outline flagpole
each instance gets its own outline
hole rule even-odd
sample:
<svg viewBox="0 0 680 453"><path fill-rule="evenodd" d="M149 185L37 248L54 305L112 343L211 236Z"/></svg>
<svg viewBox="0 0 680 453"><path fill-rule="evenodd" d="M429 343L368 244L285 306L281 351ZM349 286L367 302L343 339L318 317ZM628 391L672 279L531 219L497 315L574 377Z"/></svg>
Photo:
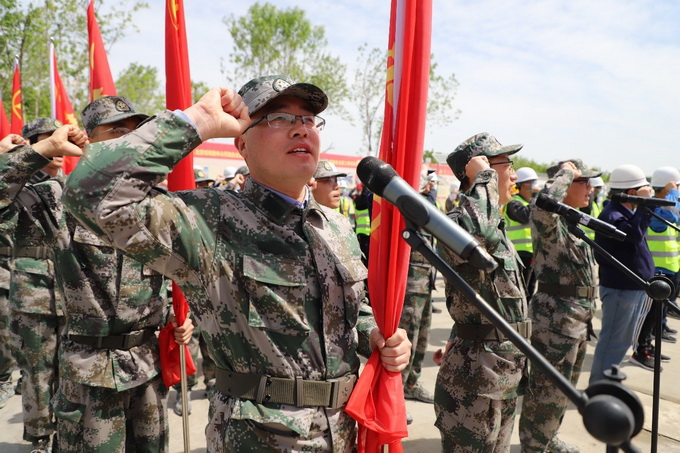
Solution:
<svg viewBox="0 0 680 453"><path fill-rule="evenodd" d="M185 353L186 349L186 345L180 345L180 369L181 385L182 407L183 436L184 440L184 453L190 453L190 441L188 419L188 390L187 385L186 362L186 358Z"/></svg>
<svg viewBox="0 0 680 453"><path fill-rule="evenodd" d="M50 72L50 85L51 107L51 117L57 120L57 95L55 91L55 69L54 65L55 57L54 42L52 37L50 37L49 62Z"/></svg>

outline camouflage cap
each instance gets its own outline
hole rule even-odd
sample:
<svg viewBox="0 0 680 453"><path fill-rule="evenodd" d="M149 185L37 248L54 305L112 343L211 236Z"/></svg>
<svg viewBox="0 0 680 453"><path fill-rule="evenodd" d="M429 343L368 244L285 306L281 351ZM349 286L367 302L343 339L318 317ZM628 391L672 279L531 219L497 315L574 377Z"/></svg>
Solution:
<svg viewBox="0 0 680 453"><path fill-rule="evenodd" d="M136 111L132 103L128 98L120 96L106 96L97 99L88 104L82 112L82 122L89 136L94 128L100 125L108 124L131 117L139 117L141 122L150 116Z"/></svg>
<svg viewBox="0 0 680 453"><path fill-rule="evenodd" d="M452 170L457 179L462 180L466 175L465 169L467 165L472 158L480 155L490 157L506 154L513 154L519 151L523 146L521 144L502 146L497 139L488 133L479 133L469 138L459 145L446 159L447 163Z"/></svg>
<svg viewBox="0 0 680 453"><path fill-rule="evenodd" d="M314 179L320 179L341 176L347 176L347 173L339 171L335 165L331 162L322 158L318 163L316 171L314 175Z"/></svg>
<svg viewBox="0 0 680 453"><path fill-rule="evenodd" d="M64 124L60 121L50 117L42 117L33 120L24 125L22 129L22 136L29 141L33 138L41 134L54 132Z"/></svg>
<svg viewBox="0 0 680 453"><path fill-rule="evenodd" d="M195 181L196 183L203 182L215 182L215 180L211 178L200 168L194 168L194 175Z"/></svg>
<svg viewBox="0 0 680 453"><path fill-rule="evenodd" d="M289 77L281 75L270 75L253 79L247 83L240 89L238 93L243 99L248 109L251 116L258 110L264 106L271 100L282 95L293 96L307 101L310 105L314 114L322 112L328 106L328 99L325 93L315 85L307 83L295 83Z"/></svg>
<svg viewBox="0 0 680 453"><path fill-rule="evenodd" d="M578 178L589 178L587 179L598 177L603 173L601 172L595 172L590 169L585 165L581 159L566 159L568 160L561 161L547 169L547 174L549 179L552 179L559 171L561 167L564 163L569 162L573 163L576 167L581 173L581 176Z"/></svg>

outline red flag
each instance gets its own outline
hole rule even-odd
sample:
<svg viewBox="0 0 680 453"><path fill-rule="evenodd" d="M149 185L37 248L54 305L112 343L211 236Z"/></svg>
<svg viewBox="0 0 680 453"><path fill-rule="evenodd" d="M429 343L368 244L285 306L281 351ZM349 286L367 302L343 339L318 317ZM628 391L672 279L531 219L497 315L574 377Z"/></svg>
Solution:
<svg viewBox="0 0 680 453"><path fill-rule="evenodd" d="M51 41L50 46L50 75L51 107L52 117L60 121L65 124L78 125L74 110L65 89L58 71L57 61L53 43ZM71 156L64 156L63 170L65 174L70 174L80 158Z"/></svg>
<svg viewBox="0 0 680 453"><path fill-rule="evenodd" d="M10 123L7 116L1 97L0 100L0 140L10 134Z"/></svg>
<svg viewBox="0 0 680 453"><path fill-rule="evenodd" d="M429 78L432 0L392 0L387 68L386 101L380 152L380 158L391 165L408 183L417 188L421 168ZM391 337L399 325L407 278L410 247L401 237L404 223L398 210L377 195L374 199L369 265L369 291L376 321L385 338ZM400 373L389 372L381 365L377 351L369 358L345 410L360 423L359 452L380 452L383 445L390 445L390 452L402 452L401 439L407 435L403 386Z"/></svg>
<svg viewBox="0 0 680 453"><path fill-rule="evenodd" d="M22 100L19 63L18 56L15 61L15 68L13 78L12 92L10 108L10 133L21 135L24 123L23 118Z"/></svg>
<svg viewBox="0 0 680 453"><path fill-rule="evenodd" d="M90 102L102 96L117 95L115 85L112 77L100 30L95 16L94 7L94 0L91 0L88 6L87 12L90 67Z"/></svg>
<svg viewBox="0 0 680 453"><path fill-rule="evenodd" d="M170 110L185 109L192 105L189 65L183 4L183 0L166 0L165 48L166 56L166 107ZM172 326L166 326L161 332L161 336L167 336L161 343L161 353L163 377L167 387L180 381L179 362L179 346L172 339ZM173 170L168 176L168 187L170 191L196 189L193 170L193 156L189 155L176 165ZM188 307L186 299L178 286L173 281L173 308L178 325L182 325L188 313ZM196 369L187 347L185 347L186 367L187 375L194 373Z"/></svg>

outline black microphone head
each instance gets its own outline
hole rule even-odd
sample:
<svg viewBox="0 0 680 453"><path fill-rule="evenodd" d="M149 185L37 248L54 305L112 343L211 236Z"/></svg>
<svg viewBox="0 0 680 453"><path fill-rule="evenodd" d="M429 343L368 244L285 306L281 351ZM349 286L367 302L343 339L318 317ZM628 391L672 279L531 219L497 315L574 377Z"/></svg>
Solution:
<svg viewBox="0 0 680 453"><path fill-rule="evenodd" d="M357 174L359 178L371 191L381 197L385 188L394 177L398 175L394 168L385 162L377 158L369 156L362 159L357 166Z"/></svg>
<svg viewBox="0 0 680 453"><path fill-rule="evenodd" d="M549 212L556 212L558 206L557 202L548 196L547 194L543 193L538 196L536 200L536 206L540 208Z"/></svg>

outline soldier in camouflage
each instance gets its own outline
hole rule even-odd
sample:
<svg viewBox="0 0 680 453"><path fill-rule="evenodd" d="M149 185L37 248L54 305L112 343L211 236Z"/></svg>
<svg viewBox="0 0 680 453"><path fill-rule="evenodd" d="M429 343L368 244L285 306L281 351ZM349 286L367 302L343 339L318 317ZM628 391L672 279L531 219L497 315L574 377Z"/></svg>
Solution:
<svg viewBox="0 0 680 453"><path fill-rule="evenodd" d="M10 331L10 310L8 301L10 286L10 258L12 254L12 231L2 231L0 234L0 408L4 407L8 401L15 393L15 389L11 377L13 370L16 365L14 358L14 352L11 347L12 341L12 335ZM0 141L0 154L3 154L18 144L24 144L28 143L24 138L17 134L9 134Z"/></svg>
<svg viewBox="0 0 680 453"><path fill-rule="evenodd" d="M45 146L40 142L32 146L20 146L3 156L0 165L3 200L15 193L16 201L1 214L10 219L14 211L28 212L42 228L36 230L52 248L57 280L68 318L61 340L59 359L59 388L52 402L57 418L59 450L63 452L99 451L104 452L142 451L155 452L166 451L168 446L166 403L167 391L161 379L156 331L163 320L165 300L163 278L160 274L125 256L107 241L99 239L64 212L61 202L62 183L53 180L23 187L31 175L57 155L79 153L86 142L84 134L70 125L56 130ZM136 114L126 100L106 98L86 106L84 121L92 137L100 137L104 134L121 134L123 130L99 132L98 128L110 129L108 120L122 121ZM191 333L190 323L177 330L175 339L186 344ZM88 113L96 111L103 124L94 126Z"/></svg>
<svg viewBox="0 0 680 453"><path fill-rule="evenodd" d="M56 427L55 415L50 404L58 383L58 357L59 335L65 324L60 297L55 290L55 264L45 245L45 235L39 222L27 211L16 208L14 204L18 191L2 193L0 209L3 217L8 214L3 230L11 226L11 244L10 284L8 298L11 316L10 327L16 359L23 376L21 388L24 426L23 439L33 443L33 451L50 451L51 439ZM23 138L32 144L48 139L56 129L62 125L58 120L44 117L28 122L22 129ZM50 162L44 163L24 183L31 185L50 180L56 181L64 159L57 157Z"/></svg>
<svg viewBox="0 0 680 453"><path fill-rule="evenodd" d="M576 237L569 229L569 222L559 215L533 206L531 216L537 290L530 302L530 314L533 324L531 343L564 377L576 385L585 356L589 329L595 308L596 291L595 282L595 259L591 247L584 241ZM565 443L556 437L569 400L538 367L533 367L530 376L530 385L524 398L520 420L520 439L523 452L542 452L577 453L578 449ZM541 192L552 199L577 209L588 205L591 188L588 180L599 175L589 170L579 158L560 163L548 169L549 181Z"/></svg>
<svg viewBox="0 0 680 453"><path fill-rule="evenodd" d="M523 353L497 329L486 321L481 312L452 285L446 282L446 302L451 316L455 322L445 351L435 354L435 359L441 362L434 395L436 424L441 433L443 450L449 452L488 451L509 453L510 441L518 396L521 392L526 359ZM457 147L447 158L447 162L461 183L460 205L448 215L476 238L498 264L498 268L489 273L477 269L445 247L440 247L440 255L521 335L528 339L530 332L530 322L527 318L527 306L520 259L505 233L500 207L511 199L513 186L516 177L509 157L520 150L522 145L501 146L495 138L487 133L481 133L470 138Z"/></svg>
<svg viewBox="0 0 680 453"><path fill-rule="evenodd" d="M325 122L317 116L328 105L325 93L312 84L294 83L285 76L266 76L252 80L237 93L225 88L215 88L184 112L163 112L127 137L91 148L83 163L70 176L63 199L71 211L99 236L107 238L143 263L169 276L182 287L217 365L216 391L210 394L213 415L206 429L208 451L319 451L350 452L356 448L356 424L343 409L353 387L360 364L357 352L367 355L379 347L382 364L390 371L401 372L409 358L410 346L403 330L384 340L364 299L365 267L361 264L359 247L348 222L340 214L315 202L306 185L317 167L320 145L319 130ZM168 194L152 193L153 185L164 178L173 166L204 140L216 137L233 137L251 172L243 192L221 191L212 188Z"/></svg>

